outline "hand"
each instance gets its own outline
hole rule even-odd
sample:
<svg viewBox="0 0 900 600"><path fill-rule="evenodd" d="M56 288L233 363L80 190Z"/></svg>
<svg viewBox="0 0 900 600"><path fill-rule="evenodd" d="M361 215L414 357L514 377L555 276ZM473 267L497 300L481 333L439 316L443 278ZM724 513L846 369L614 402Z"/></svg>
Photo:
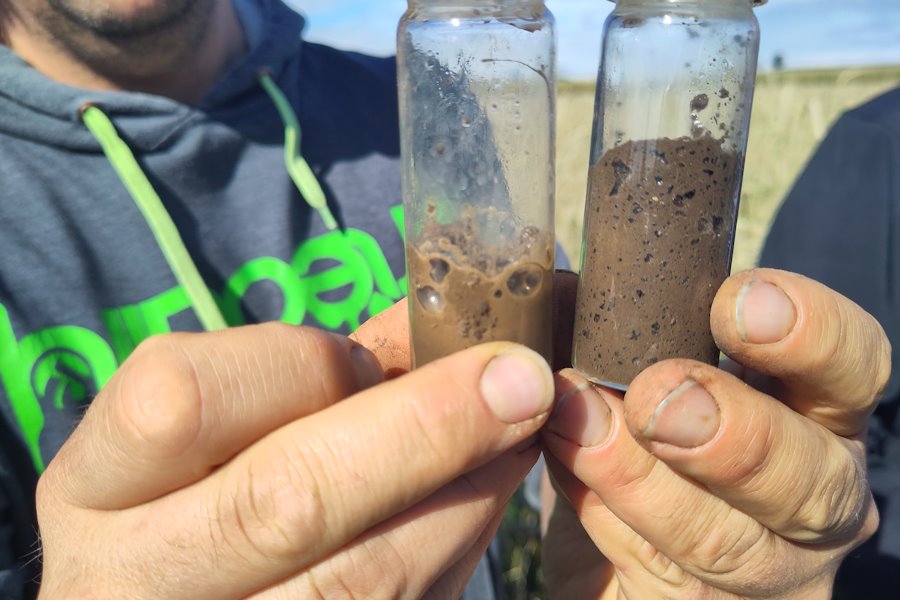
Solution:
<svg viewBox="0 0 900 600"><path fill-rule="evenodd" d="M754 374L757 390L725 371L687 360L663 361L640 374L625 395L591 386L571 370L557 377L558 407L544 432L547 459L556 487L569 502L558 499L544 547L544 565L548 583L557 598L830 598L835 573L843 557L875 532L879 520L865 474L865 425L890 374L890 346L880 326L855 304L811 280L784 272L760 269L735 275L721 287L712 309L712 329L720 349Z"/></svg>
<svg viewBox="0 0 900 600"><path fill-rule="evenodd" d="M465 351L384 384L378 357L346 338L310 329L271 324L204 334L179 334L156 337L139 347L98 396L40 481L37 504L43 547L42 598L294 598L343 596L386 598L457 597L500 522L505 503L538 456L536 431L545 422L552 399L552 374L537 354L513 344L490 344ZM406 306L400 306L362 332L359 339L378 337L377 327L406 329Z"/></svg>

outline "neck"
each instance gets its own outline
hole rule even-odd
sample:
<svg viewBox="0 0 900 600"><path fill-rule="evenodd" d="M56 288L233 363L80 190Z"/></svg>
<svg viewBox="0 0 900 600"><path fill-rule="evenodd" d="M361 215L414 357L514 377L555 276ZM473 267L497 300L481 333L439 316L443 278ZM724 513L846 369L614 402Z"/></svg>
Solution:
<svg viewBox="0 0 900 600"><path fill-rule="evenodd" d="M60 27L67 30L60 35L59 27L47 27L47 21L25 11L19 11L6 20L4 42L32 66L48 77L61 83L87 89L115 91L135 91L164 96L194 106L204 98L223 71L246 51L246 43L238 18L230 1L214 1L207 13L189 15L168 29L155 31L133 39L106 38L76 30L71 26Z"/></svg>

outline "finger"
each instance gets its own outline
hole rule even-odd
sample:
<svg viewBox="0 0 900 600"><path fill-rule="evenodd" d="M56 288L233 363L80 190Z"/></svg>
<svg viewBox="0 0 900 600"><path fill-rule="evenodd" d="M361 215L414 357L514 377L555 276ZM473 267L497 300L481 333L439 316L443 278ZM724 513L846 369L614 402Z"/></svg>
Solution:
<svg viewBox="0 0 900 600"><path fill-rule="evenodd" d="M259 438L282 425L320 409L382 380L379 364L367 350L345 338L317 330L270 323L205 334L174 334L151 338L135 351L95 400L84 419L46 471L41 487L52 489L70 503L100 511L137 505L198 480Z"/></svg>
<svg viewBox="0 0 900 600"><path fill-rule="evenodd" d="M493 541L504 516L503 511L499 511L494 517L466 554L440 577L422 596L423 600L442 600L450 598L461 598L468 583L472 579L474 572Z"/></svg>
<svg viewBox="0 0 900 600"><path fill-rule="evenodd" d="M564 546L569 552L575 547L583 557L592 555L581 547L591 543L600 553L599 559L595 554L582 568L594 568L609 579L613 576L605 566L607 561L625 574L638 572L652 575L677 588L689 582L686 574L679 569L673 569L669 559L652 548L643 538L606 506L602 499L573 473L553 454L545 452L553 483L566 499L559 501L552 517L555 521L554 527L568 526L563 531L566 537L554 546ZM546 441L560 431L567 436L577 436L582 443L592 444L592 440L603 440L607 426L597 420L620 415L622 403L617 394L605 394L601 399L587 382L569 370L556 376L557 394L561 400L544 435ZM621 445L645 463L644 471L652 470L653 460L623 436ZM623 434L625 430L620 423L610 424L618 429L608 443L615 443L615 436ZM566 556L564 569L571 569L570 564L580 559ZM563 570L567 580L582 569ZM608 416L598 401L607 403ZM584 429L579 428L578 422L586 423ZM548 543L554 543L553 536L549 536ZM600 408L600 415L595 415L596 408ZM591 430L600 431L598 437ZM640 582L641 577L630 577ZM623 459L621 467L628 466Z"/></svg>
<svg viewBox="0 0 900 600"><path fill-rule="evenodd" d="M436 598L458 598L490 542L503 516L504 507L537 458L538 448L533 445L522 452L513 451L452 482L425 500L370 530L347 546L305 572L265 591L253 598L275 599L352 597L365 598L421 598L427 592Z"/></svg>
<svg viewBox="0 0 900 600"><path fill-rule="evenodd" d="M393 379L410 371L411 367L409 327L409 317L407 299L404 298L391 307L368 320L350 336L353 340L372 351L380 363L387 379Z"/></svg>
<svg viewBox="0 0 900 600"><path fill-rule="evenodd" d="M716 341L723 351L738 362L763 374L776 377L785 389L777 397L800 413L824 425L839 435L850 437L861 432L889 378L891 366L891 348L883 330L876 320L851 301L824 286L802 276L770 269L758 269L738 274L728 279L718 292L712 308L711 324Z"/></svg>
<svg viewBox="0 0 900 600"><path fill-rule="evenodd" d="M552 375L546 362L535 352L514 344L496 343L471 348L370 389L276 431L247 450L203 482L189 489L191 505L199 507L186 516L167 544L184 546L181 559L194 582L201 581L219 591L260 589L324 558L367 530L415 504L459 476L474 470L532 436L546 419L552 399ZM215 569L205 572L196 566L215 548ZM175 497L159 504L161 513L183 505L186 499ZM182 581L170 573L169 580Z"/></svg>
<svg viewBox="0 0 900 600"><path fill-rule="evenodd" d="M876 513L867 482L863 443L841 439L823 427L732 377L708 365L678 359L653 366L635 379L626 395L625 412L629 430L670 467L706 486L712 493L784 537L808 543L845 543L858 537Z"/></svg>
<svg viewBox="0 0 900 600"><path fill-rule="evenodd" d="M572 505L566 503L554 513L553 519L562 522L575 521L581 530L581 538L569 542L563 568L561 573L553 574L551 569L547 576L549 582L556 581L551 589L559 590L554 598L677 598L716 597L708 589L702 591L703 583L655 548L638 534L607 507L600 498L556 461L550 461L557 484L572 498ZM588 544L594 550L593 557L588 550L575 556L575 551Z"/></svg>
<svg viewBox="0 0 900 600"><path fill-rule="evenodd" d="M797 561L809 559L809 555L789 551L788 544L761 524L695 483L673 471L637 443L625 424L623 401L611 392L594 388L570 370L561 374L572 382L571 394L560 398L561 406L543 431L546 448L570 471L596 495L607 509L646 542L641 548L669 559L686 572L718 588L765 596L771 581L759 577L759 573L796 569L797 574L813 571ZM663 561L655 569L662 574L669 564ZM671 584L688 585L689 579L684 579Z"/></svg>
<svg viewBox="0 0 900 600"><path fill-rule="evenodd" d="M588 513L594 511L585 500L589 492L583 484L562 466L552 454L546 453L545 457L554 487L563 495L555 497L548 518L547 530L542 541L542 565L547 588L552 599L582 598L602 598L604 591L613 586L615 575L612 562L601 552L604 544L622 542L622 537L618 531L615 535L601 535L595 543L582 523L581 514L585 523L593 524L594 520ZM569 497L575 498L579 508L578 513L570 503Z"/></svg>
<svg viewBox="0 0 900 600"><path fill-rule="evenodd" d="M571 354L574 324L575 301L578 283L578 275L570 271L556 270L554 277L554 285L553 289L554 299L554 361L553 370L557 371L571 366Z"/></svg>

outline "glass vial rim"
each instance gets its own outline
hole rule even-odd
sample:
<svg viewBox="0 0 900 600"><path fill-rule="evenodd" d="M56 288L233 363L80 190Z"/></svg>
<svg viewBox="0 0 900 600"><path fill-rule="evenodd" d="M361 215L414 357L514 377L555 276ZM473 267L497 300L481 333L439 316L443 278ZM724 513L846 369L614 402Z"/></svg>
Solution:
<svg viewBox="0 0 900 600"><path fill-rule="evenodd" d="M462 8L498 8L515 7L544 6L545 4L544 0L407 0L409 8L453 8L457 7Z"/></svg>
<svg viewBox="0 0 900 600"><path fill-rule="evenodd" d="M769 0L748 0L752 7L757 7L766 4ZM682 3L679 0L661 0L667 3L674 4ZM622 0L608 0L608 1L617 4ZM687 1L684 3L697 2L697 0L685 0ZM414 0L410 0L411 3Z"/></svg>

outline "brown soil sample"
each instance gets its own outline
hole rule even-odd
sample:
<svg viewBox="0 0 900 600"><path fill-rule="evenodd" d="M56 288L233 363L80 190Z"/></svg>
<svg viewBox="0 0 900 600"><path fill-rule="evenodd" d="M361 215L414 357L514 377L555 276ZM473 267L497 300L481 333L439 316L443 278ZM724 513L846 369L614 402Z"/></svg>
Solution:
<svg viewBox="0 0 900 600"><path fill-rule="evenodd" d="M498 239L509 239L495 231L488 231L484 220L468 209L461 219L450 225L428 225L414 244L407 244L407 265L409 280L413 366L421 366L433 360L480 343L492 341L511 341L527 345L551 361L552 345L552 284L554 244L551 234L532 227L523 228L509 243L492 245ZM512 217L500 218L490 214L489 222L513 222Z"/></svg>
<svg viewBox="0 0 900 600"><path fill-rule="evenodd" d="M609 151L591 168L590 198L586 209L581 281L577 297L573 355L573 366L592 380L624 389L641 370L665 358L683 357L717 365L718 351L710 332L710 308L715 294L729 272L740 183L740 160L737 154L724 151L718 141L707 136L695 139L686 138L630 141Z"/></svg>

